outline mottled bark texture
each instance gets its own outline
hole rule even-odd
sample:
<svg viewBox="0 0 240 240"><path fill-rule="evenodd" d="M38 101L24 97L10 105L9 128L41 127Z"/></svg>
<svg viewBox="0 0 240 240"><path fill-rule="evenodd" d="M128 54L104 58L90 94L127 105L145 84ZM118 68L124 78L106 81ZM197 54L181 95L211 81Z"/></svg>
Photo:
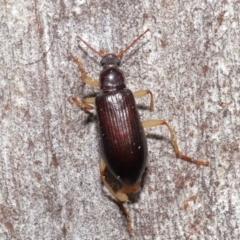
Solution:
<svg viewBox="0 0 240 240"><path fill-rule="evenodd" d="M181 151L198 159L210 160L210 167L198 167L175 158L167 129L163 127L147 130L147 138L149 147L148 166L144 187L137 202L127 205L132 219L134 239L240 239L240 201L240 155L239 151L240 129L240 89L239 85L240 65L239 47L240 43L240 1L179 1L173 0L123 1L97 0L68 1L64 0L54 1L10 1L0 2L0 145L0 239L110 239L130 239L126 230L126 222L117 206L101 183L99 172L99 163L100 159L95 112L88 114L81 111L71 100L71 96L86 97L95 96L99 90L84 85L80 80L80 75L75 63L68 59L71 54L81 59L90 76L97 78L100 70L99 57L77 40L79 35L97 50L101 49L117 53L139 34L150 27L150 33L146 34L124 57L122 67L126 77L128 87L134 91L141 89L149 89L154 93L155 101L154 113L148 112L149 98L137 99L142 119L156 118L167 120L175 131Z"/></svg>

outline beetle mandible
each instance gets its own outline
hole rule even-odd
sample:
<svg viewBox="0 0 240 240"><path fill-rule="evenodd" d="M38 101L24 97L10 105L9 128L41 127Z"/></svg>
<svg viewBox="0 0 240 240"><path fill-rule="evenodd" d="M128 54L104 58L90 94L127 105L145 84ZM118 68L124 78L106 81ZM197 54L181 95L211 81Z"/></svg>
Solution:
<svg viewBox="0 0 240 240"><path fill-rule="evenodd" d="M139 115L136 105L135 99L150 94L150 110L153 111L153 93L149 90L140 90L133 93L126 87L123 73L120 67L122 57L139 39L149 31L148 29L141 34L129 45L125 49L120 51L117 55L112 53L105 54L103 50L97 51L81 38L79 38L85 45L102 58L101 63L102 69L100 76L99 81L90 78L85 70L81 61L77 57L69 56L78 66L81 74L81 80L85 83L93 87L100 87L101 93L94 98L86 98L81 100L76 97L73 97L74 102L84 111L88 111L94 108L90 105L95 103L97 115L102 159L101 158L100 171L101 177L104 184L119 206L123 213L126 217L128 222L127 229L131 235L131 223L128 211L124 207L123 203L128 201L128 195L132 193L136 193L140 191L140 185L143 173L146 167L147 159L147 143L143 128L148 128L163 125L167 127L170 133L172 143L176 157L194 164L199 165L208 166L210 162L199 160L193 160L192 158L182 154L179 150L173 130L167 122L163 120L153 120L141 121ZM121 187L115 191L106 180L104 175L107 168L115 178L121 183Z"/></svg>

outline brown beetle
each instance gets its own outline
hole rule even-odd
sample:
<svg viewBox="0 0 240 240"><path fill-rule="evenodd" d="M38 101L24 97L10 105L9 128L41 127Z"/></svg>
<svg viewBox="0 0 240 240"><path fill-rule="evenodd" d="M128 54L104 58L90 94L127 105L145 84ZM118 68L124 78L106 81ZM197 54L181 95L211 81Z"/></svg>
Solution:
<svg viewBox="0 0 240 240"><path fill-rule="evenodd" d="M99 52L94 49L86 42L80 38L79 39L88 46L88 47L102 58L101 63L103 69L100 74L100 82L88 77L84 69L81 61L75 57L71 57L77 64L81 73L81 77L82 81L91 86L96 87L100 87L103 92L95 98L85 98L83 101L75 97L73 99L80 108L85 111L93 109L90 104L95 104L96 107L101 144L101 151L102 157L100 170L102 181L116 201L127 218L128 222L128 230L131 235L131 224L129 215L123 204L128 201L128 194L139 192L142 176L146 166L147 158L147 142L143 128L146 128L164 125L168 128L176 156L181 159L198 165L208 166L209 162L198 160L194 160L180 152L172 129L166 121L162 120L150 120L141 122L135 102L135 98L142 97L149 94L151 98L150 105L150 110L153 110L153 96L151 90L140 90L133 93L126 88L124 75L120 69L121 59L126 51L142 37L142 36L150 30L148 29L136 38L126 49L121 51L118 55L110 53L105 55L101 49ZM118 189L114 191L105 178L104 172L107 168L122 186Z"/></svg>

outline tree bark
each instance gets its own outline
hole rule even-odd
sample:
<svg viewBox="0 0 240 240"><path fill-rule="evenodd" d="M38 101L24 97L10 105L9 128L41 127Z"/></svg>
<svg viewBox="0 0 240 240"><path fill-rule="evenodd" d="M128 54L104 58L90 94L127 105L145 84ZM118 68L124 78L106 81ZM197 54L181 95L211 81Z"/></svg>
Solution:
<svg viewBox="0 0 240 240"><path fill-rule="evenodd" d="M210 167L199 167L176 158L170 141L169 133L165 127L146 130L149 152L145 183L137 201L126 205L131 217L133 228L133 239L240 239L240 223L239 192L240 164L239 144L240 136L240 89L239 84L240 64L239 41L240 31L240 1L127 1L92 1L88 0L76 1L2 1L0 11L0 39L1 43L0 80L0 99L1 105L0 132L1 152L0 169L0 239L129 239L124 216L101 183L99 171L100 156L97 132L95 111L91 114L87 114L79 109L71 99L72 95L81 98L97 95L101 90L82 84L77 65L68 59L71 54L82 61L89 75L97 80L101 69L98 56L77 39L79 35L97 50L118 53L147 28L151 30L124 55L121 67L125 74L127 87L132 90L149 89L154 93L154 112L148 112L149 98L137 99L140 113L142 119L164 119L173 127L181 152L198 159L210 161Z"/></svg>

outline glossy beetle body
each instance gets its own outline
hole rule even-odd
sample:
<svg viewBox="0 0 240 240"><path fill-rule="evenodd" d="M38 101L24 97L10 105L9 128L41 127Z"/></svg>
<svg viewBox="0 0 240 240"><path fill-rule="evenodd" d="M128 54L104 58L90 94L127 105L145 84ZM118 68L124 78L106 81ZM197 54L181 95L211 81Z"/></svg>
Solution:
<svg viewBox="0 0 240 240"><path fill-rule="evenodd" d="M118 57L114 54L108 54L103 58L101 62L103 69L100 75L100 87L103 93L96 97L95 103L97 114L99 131L100 133L102 157L111 173L120 181L124 184L129 185L135 185L139 179L141 179L142 174L146 166L147 150L147 144L145 135L139 116L133 94L130 90L126 88L124 76L122 72L118 67L120 63Z"/></svg>
<svg viewBox="0 0 240 240"><path fill-rule="evenodd" d="M73 99L80 108L86 112L94 108L89 104L95 104L96 108L101 146L101 156L102 158L100 170L101 177L103 182L122 210L128 221L128 230L131 235L131 223L128 212L122 204L128 201L128 195L140 191L140 184L143 172L146 166L147 158L147 143L143 128L155 127L163 125L167 127L170 133L172 142L176 157L188 162L198 165L208 166L209 163L201 160L193 160L192 158L182 154L179 150L173 130L165 120L149 120L141 122L139 116L134 98L142 97L148 94L151 96L150 109L153 110L153 96L150 90L140 90L133 93L126 87L123 73L119 68L123 54L140 38L150 30L147 30L140 35L124 50L117 55L113 54L105 54L101 49L99 52L94 49L86 42L82 38L78 38L102 58L101 63L103 69L100 74L100 81L94 80L88 76L79 59L71 57L78 65L81 74L81 78L85 83L94 87L100 87L102 92L94 98L85 98L83 101L75 97ZM116 179L122 184L118 189L112 189L111 185L105 178L105 170L108 169Z"/></svg>

